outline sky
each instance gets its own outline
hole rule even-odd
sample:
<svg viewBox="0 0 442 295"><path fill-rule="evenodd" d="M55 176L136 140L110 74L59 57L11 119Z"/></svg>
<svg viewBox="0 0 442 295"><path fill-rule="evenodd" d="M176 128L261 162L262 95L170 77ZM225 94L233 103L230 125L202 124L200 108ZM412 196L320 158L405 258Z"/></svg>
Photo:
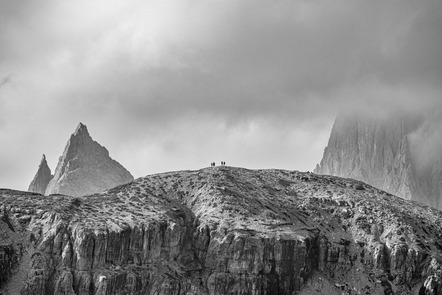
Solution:
<svg viewBox="0 0 442 295"><path fill-rule="evenodd" d="M136 177L173 170L198 169L223 160L229 165L250 168L274 168L311 171L320 160L336 115L343 110L361 109L373 112L402 108L442 109L442 1L416 0L252 0L132 0L20 1L0 0L0 187L26 190L36 172L43 152L53 172L68 139L80 122L87 125L92 138L107 148L112 158L116 159Z"/></svg>

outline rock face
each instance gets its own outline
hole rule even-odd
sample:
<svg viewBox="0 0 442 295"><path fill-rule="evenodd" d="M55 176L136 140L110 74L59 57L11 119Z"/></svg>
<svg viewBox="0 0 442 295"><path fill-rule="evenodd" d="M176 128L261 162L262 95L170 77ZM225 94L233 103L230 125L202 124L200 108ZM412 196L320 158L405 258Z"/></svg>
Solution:
<svg viewBox="0 0 442 295"><path fill-rule="evenodd" d="M132 181L134 177L124 167L110 157L107 149L93 140L89 134L86 126L80 123L75 132L70 138L61 157L60 158L53 177L47 186L45 193L46 195L55 194L63 194L73 196L78 196L96 193Z"/></svg>
<svg viewBox="0 0 442 295"><path fill-rule="evenodd" d="M436 208L442 209L442 144L435 141L431 138L442 138L441 132L428 132L428 123L423 116L408 114L391 114L381 117L357 113L355 114L342 114L338 116L334 124L329 141L320 164L315 168L315 173L352 178L363 181L407 200L414 200ZM431 160L427 159L423 154L427 150L431 150Z"/></svg>
<svg viewBox="0 0 442 295"><path fill-rule="evenodd" d="M46 189L48 184L52 178L51 171L49 167L48 166L45 155L43 154L38 170L28 189L29 192L33 192L41 194L45 194Z"/></svg>
<svg viewBox="0 0 442 295"><path fill-rule="evenodd" d="M16 191L0 190L0 293L9 294L246 294L442 294L442 212L403 200L355 180L283 170L249 170L222 166L195 171L173 172L149 176L96 195L74 198L60 195L44 196Z"/></svg>

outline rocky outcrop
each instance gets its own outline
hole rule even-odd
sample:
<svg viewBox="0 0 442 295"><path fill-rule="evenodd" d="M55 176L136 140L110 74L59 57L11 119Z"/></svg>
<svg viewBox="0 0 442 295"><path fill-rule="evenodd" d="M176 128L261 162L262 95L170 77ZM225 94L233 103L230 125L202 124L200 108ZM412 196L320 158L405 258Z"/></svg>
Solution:
<svg viewBox="0 0 442 295"><path fill-rule="evenodd" d="M414 114L400 114L396 113L380 116L356 112L351 114L343 113L336 118L329 141L320 164L315 168L315 173L358 179L407 200L414 200L436 208L442 209L442 187L441 183L442 175L442 145L433 141L431 137L441 137L436 132L423 134L422 130L429 121L422 116ZM435 150L431 156L431 161L419 154L428 150Z"/></svg>
<svg viewBox="0 0 442 295"><path fill-rule="evenodd" d="M46 189L49 183L53 176L52 176L50 168L48 166L45 155L43 154L38 170L34 178L30 184L28 190L29 192L33 192L41 194L45 194Z"/></svg>
<svg viewBox="0 0 442 295"><path fill-rule="evenodd" d="M0 292L15 294L347 294L440 294L442 278L440 256L442 252L442 214L436 210L405 201L357 181L294 171L270 170L254 171L223 166L194 171L175 172L149 176L99 194L75 198L59 195L46 196L35 195L31 198L23 192L0 190L0 202L5 226L0 228L5 238L3 245L14 250L8 259L0 259Z"/></svg>
<svg viewBox="0 0 442 295"><path fill-rule="evenodd" d="M133 177L124 167L110 157L107 149L93 140L89 134L86 126L80 123L75 132L70 138L61 157L60 158L53 177L47 187L45 193L46 195L55 194L62 194L74 196L78 196L96 193L132 181Z"/></svg>

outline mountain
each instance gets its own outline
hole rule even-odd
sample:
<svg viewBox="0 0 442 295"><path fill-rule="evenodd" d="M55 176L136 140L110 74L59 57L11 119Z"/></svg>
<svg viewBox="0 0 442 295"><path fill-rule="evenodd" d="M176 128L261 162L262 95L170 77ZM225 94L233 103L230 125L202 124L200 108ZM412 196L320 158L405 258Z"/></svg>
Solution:
<svg viewBox="0 0 442 295"><path fill-rule="evenodd" d="M434 139L442 137L439 130L428 126L432 124L429 118L421 115L413 114L393 113L381 115L357 113L342 113L336 118L329 141L320 164L315 168L315 173L339 176L357 179L363 181L407 200L414 200L433 207L442 209L442 144Z"/></svg>
<svg viewBox="0 0 442 295"><path fill-rule="evenodd" d="M415 202L404 200L356 180L283 170L252 170L221 166L192 171L182 171L151 175L95 195L75 198L59 195L48 196L0 189L0 293L9 294L287 294L337 294L442 294L442 212Z"/></svg>
<svg viewBox="0 0 442 295"><path fill-rule="evenodd" d="M30 184L28 190L29 192L33 192L37 193L44 194L47 186L53 176L52 176L50 168L48 166L45 155L43 154L38 170L34 178Z"/></svg>
<svg viewBox="0 0 442 295"><path fill-rule="evenodd" d="M80 123L77 128L68 141L63 153L59 160L53 176L47 184L46 188L43 192L44 183L39 181L39 192L47 195L54 194L61 194L73 196L78 196L96 193L132 181L134 177L120 164L111 158L107 149L92 139L88 131L86 126ZM40 177L41 166L36 176ZM31 189L28 191L36 191Z"/></svg>

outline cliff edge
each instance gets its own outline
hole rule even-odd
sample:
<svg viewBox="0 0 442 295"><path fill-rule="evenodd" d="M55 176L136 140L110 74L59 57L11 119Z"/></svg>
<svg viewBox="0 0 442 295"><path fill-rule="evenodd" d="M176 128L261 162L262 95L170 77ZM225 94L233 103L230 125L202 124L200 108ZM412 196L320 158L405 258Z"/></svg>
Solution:
<svg viewBox="0 0 442 295"><path fill-rule="evenodd" d="M417 203L401 199L356 180L283 170L251 170L228 167L214 167L195 171L180 171L147 176L99 194L75 198L59 195L43 196L35 194L0 189L0 291L4 294L251 294L439 294L442 289L442 213Z"/></svg>

